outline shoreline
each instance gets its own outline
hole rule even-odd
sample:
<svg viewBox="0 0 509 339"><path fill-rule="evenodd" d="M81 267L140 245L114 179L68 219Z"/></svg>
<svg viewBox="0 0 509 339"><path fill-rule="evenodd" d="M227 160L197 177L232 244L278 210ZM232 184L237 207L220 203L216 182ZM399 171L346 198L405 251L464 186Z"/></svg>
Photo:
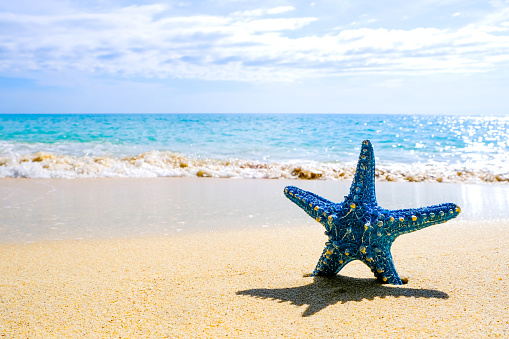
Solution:
<svg viewBox="0 0 509 339"><path fill-rule="evenodd" d="M339 162L335 161L295 160L291 159L276 161L230 158L229 159L192 157L169 151L150 150L142 153L118 156L89 156L65 155L44 151L0 157L0 178L63 179L122 178L212 178L313 180L352 180L356 169L356 161ZM379 160L375 172L376 180L382 182L412 182L480 184L484 183L501 184L509 184L509 174L502 162L487 163L482 165L474 162L468 164L461 162L454 163L430 161L426 162L386 162Z"/></svg>
<svg viewBox="0 0 509 339"><path fill-rule="evenodd" d="M169 236L178 234L238 229L257 229L296 226L314 227L318 224L282 195L286 185L295 185L318 194L335 202L341 202L350 189L351 181L306 181L284 180L234 179L226 180L206 178L105 178L62 180L56 179L31 179L27 180L4 178L0 180L0 217L3 221L0 227L0 244L33 242L49 240L86 239L104 239L122 237ZM463 209L457 220L509 220L509 185L472 184L376 182L377 201L381 207L389 209L413 208L433 205L446 202L454 202Z"/></svg>

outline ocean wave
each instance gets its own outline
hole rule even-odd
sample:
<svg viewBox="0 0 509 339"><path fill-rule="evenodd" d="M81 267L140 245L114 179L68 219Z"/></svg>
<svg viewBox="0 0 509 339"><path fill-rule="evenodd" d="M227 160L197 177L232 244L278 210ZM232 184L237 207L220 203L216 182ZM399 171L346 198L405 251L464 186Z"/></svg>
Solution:
<svg viewBox="0 0 509 339"><path fill-rule="evenodd" d="M163 151L150 151L133 156L121 157L60 155L46 152L6 157L0 157L0 177L27 178L88 178L111 177L200 177L223 178L276 179L331 180L346 180L354 177L356 163L342 163L303 161L294 161L274 163L233 159L227 160L191 158L178 153ZM434 162L436 163L394 164L377 164L376 177L378 181L439 182L457 182L470 183L493 182L509 183L509 172L502 166L471 166Z"/></svg>

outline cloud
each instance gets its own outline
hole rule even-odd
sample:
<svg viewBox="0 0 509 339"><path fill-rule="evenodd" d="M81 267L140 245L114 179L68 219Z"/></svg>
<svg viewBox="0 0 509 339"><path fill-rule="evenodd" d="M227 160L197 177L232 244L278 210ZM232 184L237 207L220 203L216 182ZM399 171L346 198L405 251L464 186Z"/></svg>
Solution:
<svg viewBox="0 0 509 339"><path fill-rule="evenodd" d="M267 11L268 14L278 14L287 12L295 10L295 7L291 6L280 6L278 7L272 8Z"/></svg>
<svg viewBox="0 0 509 339"><path fill-rule="evenodd" d="M30 70L59 72L67 70L120 77L225 80L252 82L297 81L301 79L372 73L412 74L485 72L509 63L509 9L497 2L497 10L477 23L471 23L458 29L419 28L407 29L363 28L334 30L320 35L312 35L305 29L319 19L315 17L287 16L296 10L291 5L231 13L227 15L173 15L169 8L161 4L132 6L101 12L73 12L69 14L21 14L0 12L0 23L4 28L0 38L0 73L9 74Z"/></svg>
<svg viewBox="0 0 509 339"><path fill-rule="evenodd" d="M232 15L234 16L249 17L263 16L264 15L271 14L269 15L279 14L295 10L295 7L291 6L279 6L279 7L259 9L234 12Z"/></svg>

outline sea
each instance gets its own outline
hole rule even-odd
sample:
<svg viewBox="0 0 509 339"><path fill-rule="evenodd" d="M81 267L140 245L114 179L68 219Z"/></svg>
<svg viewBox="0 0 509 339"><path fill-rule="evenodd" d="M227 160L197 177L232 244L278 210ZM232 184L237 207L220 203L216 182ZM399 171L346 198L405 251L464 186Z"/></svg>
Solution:
<svg viewBox="0 0 509 339"><path fill-rule="evenodd" d="M377 181L496 183L509 183L509 116L338 114L0 114L0 177L25 178L69 178L132 177L190 177L325 180L345 180L353 177L362 141L368 138L375 149Z"/></svg>

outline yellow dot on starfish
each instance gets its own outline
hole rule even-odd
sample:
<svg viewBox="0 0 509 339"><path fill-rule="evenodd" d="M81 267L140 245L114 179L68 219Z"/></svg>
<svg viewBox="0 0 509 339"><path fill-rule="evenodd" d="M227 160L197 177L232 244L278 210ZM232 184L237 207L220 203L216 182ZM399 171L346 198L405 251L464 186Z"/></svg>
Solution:
<svg viewBox="0 0 509 339"><path fill-rule="evenodd" d="M326 255L329 255L333 253L333 251L329 250L327 250Z"/></svg>
<svg viewBox="0 0 509 339"><path fill-rule="evenodd" d="M461 211L461 209L458 205L455 210L456 212L460 213Z"/></svg>
<svg viewBox="0 0 509 339"><path fill-rule="evenodd" d="M371 257L367 257L366 259L369 263L370 262L373 260Z"/></svg>
<svg viewBox="0 0 509 339"><path fill-rule="evenodd" d="M288 189L285 189L285 193L288 193Z"/></svg>
<svg viewBox="0 0 509 339"><path fill-rule="evenodd" d="M315 220L319 222L321 221L321 218L319 217L318 216Z"/></svg>
<svg viewBox="0 0 509 339"><path fill-rule="evenodd" d="M383 277L382 280L385 282L388 280L387 277Z"/></svg>
<svg viewBox="0 0 509 339"><path fill-rule="evenodd" d="M330 216L328 217L329 221L332 221L334 219L332 218L334 217Z"/></svg>
<svg viewBox="0 0 509 339"><path fill-rule="evenodd" d="M350 203L350 208L353 209L357 208L356 207L356 206L353 202L351 205Z"/></svg>
<svg viewBox="0 0 509 339"><path fill-rule="evenodd" d="M314 208L317 212L319 209L319 207L317 206Z"/></svg>
<svg viewBox="0 0 509 339"><path fill-rule="evenodd" d="M365 224L364 226L366 231L367 230L369 226L367 225L369 224Z"/></svg>
<svg viewBox="0 0 509 339"><path fill-rule="evenodd" d="M348 257L349 253L348 251L347 251L345 251L345 255L347 255Z"/></svg>
<svg viewBox="0 0 509 339"><path fill-rule="evenodd" d="M362 246L363 247L359 247L361 248L359 249L361 253L366 253L366 248Z"/></svg>
<svg viewBox="0 0 509 339"><path fill-rule="evenodd" d="M339 262L340 264L344 264L342 263L345 261L341 260Z"/></svg>
<svg viewBox="0 0 509 339"><path fill-rule="evenodd" d="M412 215L411 219L412 217L412 221L416 221L417 219L418 218L414 215Z"/></svg>
<svg viewBox="0 0 509 339"><path fill-rule="evenodd" d="M401 216L399 219L400 222L403 222L404 220L403 216L402 218Z"/></svg>
<svg viewBox="0 0 509 339"><path fill-rule="evenodd" d="M310 202L309 207L313 207L313 206Z"/></svg>
<svg viewBox="0 0 509 339"><path fill-rule="evenodd" d="M377 270L378 273L383 273L384 271L384 270L380 268L378 269Z"/></svg>
<svg viewBox="0 0 509 339"><path fill-rule="evenodd" d="M393 222L395 220L394 217L391 216L390 218L390 222Z"/></svg>

